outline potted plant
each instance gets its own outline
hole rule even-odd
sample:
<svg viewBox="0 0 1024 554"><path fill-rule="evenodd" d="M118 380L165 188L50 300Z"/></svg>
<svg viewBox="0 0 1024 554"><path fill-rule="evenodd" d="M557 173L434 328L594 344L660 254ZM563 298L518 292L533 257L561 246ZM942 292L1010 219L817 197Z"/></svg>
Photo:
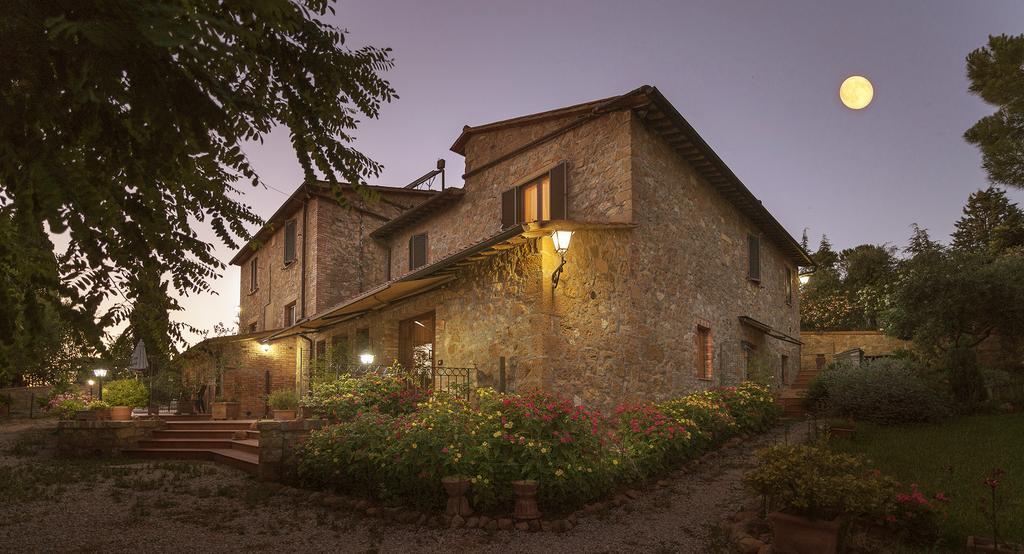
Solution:
<svg viewBox="0 0 1024 554"><path fill-rule="evenodd" d="M471 479L464 475L450 475L442 478L442 484L449 497L446 508L446 514L452 516L458 515L465 517L472 515L473 511L466 496L471 484Z"/></svg>
<svg viewBox="0 0 1024 554"><path fill-rule="evenodd" d="M1024 552L1024 545L1009 543L1001 540L999 532L999 508L1001 503L997 496L997 490L1005 473L1002 469L993 468L982 483L990 489L982 508L983 512L989 520L992 530L992 538L984 537L969 536L967 540L967 552L988 553L997 553L1001 552L1014 553Z"/></svg>
<svg viewBox="0 0 1024 554"><path fill-rule="evenodd" d="M234 399L227 399L219 394L211 404L211 417L215 420L223 420L238 419L240 411L240 403Z"/></svg>
<svg viewBox="0 0 1024 554"><path fill-rule="evenodd" d="M148 391L143 383L133 379L122 379L109 382L104 386L103 395L106 402L111 405L111 419L115 421L130 421L134 407L140 407L148 405Z"/></svg>
<svg viewBox="0 0 1024 554"><path fill-rule="evenodd" d="M767 497L776 511L769 514L774 533L773 547L779 552L816 553L834 553L838 550L839 533L843 518L860 515L883 515L891 511L896 484L894 480L868 468L863 458L832 452L825 446L783 444L770 447L757 452L758 466L744 478L759 493Z"/></svg>
<svg viewBox="0 0 1024 554"><path fill-rule="evenodd" d="M279 390L271 393L268 397L268 403L273 411L274 420L292 420L296 419L296 409L298 405L298 398L296 394L293 390Z"/></svg>
<svg viewBox="0 0 1024 554"><path fill-rule="evenodd" d="M104 401L96 400L92 400L82 405L80 409L75 412L75 419L80 420L95 421L110 420L110 411L111 405Z"/></svg>

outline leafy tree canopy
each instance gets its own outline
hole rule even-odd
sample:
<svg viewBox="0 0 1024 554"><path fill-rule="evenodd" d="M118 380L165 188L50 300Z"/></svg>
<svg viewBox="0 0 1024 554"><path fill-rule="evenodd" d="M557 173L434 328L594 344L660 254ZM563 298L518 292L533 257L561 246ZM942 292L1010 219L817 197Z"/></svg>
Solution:
<svg viewBox="0 0 1024 554"><path fill-rule="evenodd" d="M1024 188L1024 35L1010 36L989 36L988 45L971 52L966 59L967 75L970 81L969 91L998 109L994 113L983 118L965 132L965 139L979 148L983 156L983 165L992 182L1018 188Z"/></svg>
<svg viewBox="0 0 1024 554"><path fill-rule="evenodd" d="M210 282L224 267L195 229L208 224L221 242L233 248L248 237L246 226L261 221L239 198L238 183L262 184L241 147L246 142L259 141L276 126L288 127L292 146L308 180L321 176L332 182L361 183L380 172L380 166L353 148L351 133L361 117L377 117L381 104L396 98L392 87L378 75L394 65L389 49L345 47L345 32L321 20L334 9L327 0L262 0L258 2L167 0L13 0L0 4L0 184L0 224L14 229L0 234L0 343L11 346L16 335L31 336L47 328L46 309L85 332L91 344L98 344L104 328L127 318L143 300L155 301L147 309L164 310L165 315L139 313L134 325L149 317L149 329L138 329L161 349L175 338L175 326L167 327L166 312L180 308L168 292L186 295L210 291ZM67 237L68 249L55 258L51 233ZM101 302L115 295L128 300L101 311Z"/></svg>

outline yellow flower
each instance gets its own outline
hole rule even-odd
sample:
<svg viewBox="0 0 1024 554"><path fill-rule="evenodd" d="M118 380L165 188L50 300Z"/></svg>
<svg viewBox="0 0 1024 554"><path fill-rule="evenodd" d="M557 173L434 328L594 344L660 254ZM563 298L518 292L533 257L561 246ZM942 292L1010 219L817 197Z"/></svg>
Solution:
<svg viewBox="0 0 1024 554"><path fill-rule="evenodd" d="M411 448L415 449L417 448L417 444L416 443L412 443L411 446Z"/></svg>
<svg viewBox="0 0 1024 554"><path fill-rule="evenodd" d="M555 475L561 477L563 474L564 476L564 471L560 468L554 472Z"/></svg>
<svg viewBox="0 0 1024 554"><path fill-rule="evenodd" d="M500 431L495 431L492 436L496 438L500 437L502 434L502 432Z"/></svg>
<svg viewBox="0 0 1024 554"><path fill-rule="evenodd" d="M527 444L527 446L531 448L535 446L535 443L533 441L529 441Z"/></svg>
<svg viewBox="0 0 1024 554"><path fill-rule="evenodd" d="M540 451L541 451L542 454L545 454L550 450L546 447L542 447Z"/></svg>
<svg viewBox="0 0 1024 554"><path fill-rule="evenodd" d="M509 421L503 426L507 429L511 429L513 426L513 422Z"/></svg>
<svg viewBox="0 0 1024 554"><path fill-rule="evenodd" d="M612 465L617 465L619 464L619 460L618 459L614 459L612 463L614 464Z"/></svg>

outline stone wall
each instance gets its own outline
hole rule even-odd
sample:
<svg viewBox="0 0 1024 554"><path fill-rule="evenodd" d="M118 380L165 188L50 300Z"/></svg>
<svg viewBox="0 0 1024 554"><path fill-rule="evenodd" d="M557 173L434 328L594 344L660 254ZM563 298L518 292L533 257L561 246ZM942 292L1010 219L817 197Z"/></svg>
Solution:
<svg viewBox="0 0 1024 554"><path fill-rule="evenodd" d="M146 439L156 430L163 428L166 424L161 420L145 420L137 419L130 421L59 421L57 431L57 452L59 456L71 458L111 457L120 455L123 450L135 448L140 440Z"/></svg>
<svg viewBox="0 0 1024 554"><path fill-rule="evenodd" d="M29 415L39 416L42 412L38 402L47 398L50 394L52 390L52 386L35 386L31 387L18 387L0 388L0 397L10 400L10 414ZM84 394L90 394L91 387L93 393L98 394L98 386L90 387L85 383L81 385L76 385L78 391Z"/></svg>
<svg viewBox="0 0 1024 554"><path fill-rule="evenodd" d="M285 477L285 468L294 468L294 458L297 448L308 437L310 432L323 426L325 420L318 419L283 421L265 420L257 423L260 434L259 467L259 478L265 480L278 481Z"/></svg>
<svg viewBox="0 0 1024 554"><path fill-rule="evenodd" d="M900 350L913 350L912 342L889 336L880 331L868 330L856 331L804 331L801 335L804 344L801 355L801 368L815 369L818 357L822 355L825 363L830 362L836 354L855 348L861 348L866 356L880 356L891 355ZM1014 349L1020 346L993 335L985 340L975 348L979 364L984 367L1005 367L1009 361L1011 366L1016 365L1013 360L1019 359L1019 352L1014 355Z"/></svg>

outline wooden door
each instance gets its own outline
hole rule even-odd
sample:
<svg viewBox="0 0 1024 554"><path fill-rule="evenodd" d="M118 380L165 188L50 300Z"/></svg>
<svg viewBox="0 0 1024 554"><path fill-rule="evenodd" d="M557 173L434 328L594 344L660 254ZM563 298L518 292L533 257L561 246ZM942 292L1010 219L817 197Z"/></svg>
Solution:
<svg viewBox="0 0 1024 554"><path fill-rule="evenodd" d="M418 375L431 375L434 363L435 315L432 311L399 322L399 360L406 372Z"/></svg>

